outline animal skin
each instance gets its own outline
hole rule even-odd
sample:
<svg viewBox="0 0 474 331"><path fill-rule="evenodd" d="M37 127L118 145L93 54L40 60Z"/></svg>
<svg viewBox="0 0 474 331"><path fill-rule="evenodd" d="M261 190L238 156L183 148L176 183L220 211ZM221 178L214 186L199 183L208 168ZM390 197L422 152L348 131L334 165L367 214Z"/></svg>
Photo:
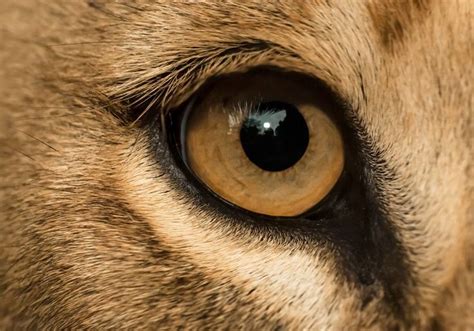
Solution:
<svg viewBox="0 0 474 331"><path fill-rule="evenodd" d="M190 2L78 0L74 1L25 0L1 0L0 7L0 329L178 329L447 330L474 330L474 242L472 150L474 77L474 0L361 0ZM358 126L358 152L365 161L360 167L360 191L354 192L355 209L344 209L301 228L288 222L261 221L223 207L197 189L174 163L160 125L163 116L185 102L212 77L245 72L260 67L301 74L322 82L339 97L350 113L347 118Z"/></svg>

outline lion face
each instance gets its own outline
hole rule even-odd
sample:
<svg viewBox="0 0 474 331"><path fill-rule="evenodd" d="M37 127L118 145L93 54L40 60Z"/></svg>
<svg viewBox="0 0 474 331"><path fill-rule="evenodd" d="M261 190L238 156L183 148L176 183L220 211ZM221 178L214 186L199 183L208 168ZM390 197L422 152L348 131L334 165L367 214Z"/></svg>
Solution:
<svg viewBox="0 0 474 331"><path fill-rule="evenodd" d="M6 328L166 328L363 329L468 329L473 327L473 246L471 157L472 147L473 7L471 1L361 1L225 2L85 1L57 4L42 0L28 0L21 4L4 0L0 6L1 17L0 118L0 325Z"/></svg>

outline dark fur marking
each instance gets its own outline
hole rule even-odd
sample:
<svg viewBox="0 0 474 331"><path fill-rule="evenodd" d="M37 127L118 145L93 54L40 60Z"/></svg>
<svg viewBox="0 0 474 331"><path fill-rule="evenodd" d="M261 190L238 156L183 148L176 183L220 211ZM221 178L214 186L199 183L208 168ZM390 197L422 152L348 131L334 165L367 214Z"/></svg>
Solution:
<svg viewBox="0 0 474 331"><path fill-rule="evenodd" d="M380 41L383 47L390 52L393 52L396 46L402 43L414 25L418 24L429 14L430 4L430 0L391 0L383 2L379 1L368 2L367 8L376 31L377 31Z"/></svg>

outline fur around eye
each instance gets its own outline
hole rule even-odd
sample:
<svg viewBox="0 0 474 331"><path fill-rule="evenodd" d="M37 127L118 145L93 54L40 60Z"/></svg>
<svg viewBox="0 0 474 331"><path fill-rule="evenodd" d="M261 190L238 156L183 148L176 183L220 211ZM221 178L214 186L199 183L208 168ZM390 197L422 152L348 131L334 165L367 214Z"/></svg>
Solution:
<svg viewBox="0 0 474 331"><path fill-rule="evenodd" d="M474 0L230 1L88 0L68 1L34 0L0 0L0 330L401 330L474 330L474 236L472 163L474 72ZM219 145L222 158L212 156Z"/></svg>

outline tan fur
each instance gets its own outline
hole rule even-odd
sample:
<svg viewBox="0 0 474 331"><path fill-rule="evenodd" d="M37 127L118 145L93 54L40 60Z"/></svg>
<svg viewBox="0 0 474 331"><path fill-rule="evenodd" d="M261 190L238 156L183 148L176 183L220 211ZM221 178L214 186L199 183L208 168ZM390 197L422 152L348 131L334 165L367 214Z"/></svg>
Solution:
<svg viewBox="0 0 474 331"><path fill-rule="evenodd" d="M322 1L165 3L147 0L91 1L1 0L0 11L0 328L161 328L328 329L433 329L474 330L474 234L472 208L472 182L473 36L474 8L471 0L443 1ZM395 177L381 184L384 208L398 241L406 253L408 284L401 291L406 300L402 318L385 305L383 289L375 283L371 301L363 304L364 289L353 285L339 274L336 253L330 246L311 246L296 237L275 238L215 220L224 216L208 210L173 185L169 175L155 158L142 128L127 122L130 100L143 95L149 112L166 111L181 103L211 77L225 73L244 71L260 65L271 65L320 79L350 103Z"/></svg>

